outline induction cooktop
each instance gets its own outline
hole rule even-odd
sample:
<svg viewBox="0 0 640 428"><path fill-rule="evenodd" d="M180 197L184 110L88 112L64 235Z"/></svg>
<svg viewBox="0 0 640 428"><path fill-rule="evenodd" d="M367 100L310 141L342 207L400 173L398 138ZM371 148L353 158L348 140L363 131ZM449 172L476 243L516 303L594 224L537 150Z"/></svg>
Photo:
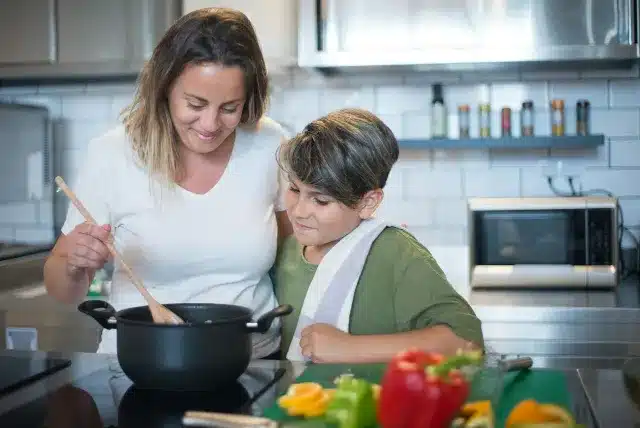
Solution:
<svg viewBox="0 0 640 428"><path fill-rule="evenodd" d="M41 378L52 374L70 365L71 361L67 359L59 358L52 358L36 354L31 356L25 355L0 355L0 396L10 393Z"/></svg>
<svg viewBox="0 0 640 428"><path fill-rule="evenodd" d="M121 370L115 357L111 357L109 366L63 386L48 394L37 398L0 416L0 427L15 427L33 428L52 427L127 428L183 427L182 420L185 411L192 410L255 415L260 413L276 399L276 389L272 387L284 374L285 370L277 367L275 362L267 361L252 362L244 374L234 383L211 392L167 392L138 389Z"/></svg>

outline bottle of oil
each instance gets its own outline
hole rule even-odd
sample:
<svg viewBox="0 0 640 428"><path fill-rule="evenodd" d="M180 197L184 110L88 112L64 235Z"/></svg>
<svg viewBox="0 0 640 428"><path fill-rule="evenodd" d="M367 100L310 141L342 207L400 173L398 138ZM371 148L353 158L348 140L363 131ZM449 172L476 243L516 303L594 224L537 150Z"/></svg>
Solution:
<svg viewBox="0 0 640 428"><path fill-rule="evenodd" d="M438 83L432 86L431 120L431 135L433 139L446 138L447 136L447 112L443 97L442 85Z"/></svg>

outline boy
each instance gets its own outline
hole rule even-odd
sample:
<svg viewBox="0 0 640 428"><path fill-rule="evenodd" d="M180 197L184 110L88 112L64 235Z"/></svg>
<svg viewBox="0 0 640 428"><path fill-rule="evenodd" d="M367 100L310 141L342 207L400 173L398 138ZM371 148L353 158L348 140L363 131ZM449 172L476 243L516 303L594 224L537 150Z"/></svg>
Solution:
<svg viewBox="0 0 640 428"><path fill-rule="evenodd" d="M359 109L343 109L311 122L304 130L282 146L278 155L280 164L289 179L289 188L285 196L285 206L294 231L282 245L272 271L275 290L279 302L292 304L295 312L282 319L282 351L289 360L311 360L315 362L385 362L404 349L414 347L451 355L461 348L483 347L481 324L466 301L454 290L427 249L405 230L390 226L373 216L382 200L387 177L399 154L398 144L391 130L372 113Z"/></svg>

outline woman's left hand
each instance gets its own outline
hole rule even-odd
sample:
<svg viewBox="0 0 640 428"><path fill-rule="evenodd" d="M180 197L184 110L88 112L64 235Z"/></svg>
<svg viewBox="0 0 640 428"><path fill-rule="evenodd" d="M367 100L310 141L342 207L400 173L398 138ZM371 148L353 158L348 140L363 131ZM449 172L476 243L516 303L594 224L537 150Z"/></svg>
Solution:
<svg viewBox="0 0 640 428"><path fill-rule="evenodd" d="M302 355L310 359L314 362L333 363L343 361L349 351L349 346L352 336L328 324L318 323L306 327L302 330L301 335L300 344Z"/></svg>

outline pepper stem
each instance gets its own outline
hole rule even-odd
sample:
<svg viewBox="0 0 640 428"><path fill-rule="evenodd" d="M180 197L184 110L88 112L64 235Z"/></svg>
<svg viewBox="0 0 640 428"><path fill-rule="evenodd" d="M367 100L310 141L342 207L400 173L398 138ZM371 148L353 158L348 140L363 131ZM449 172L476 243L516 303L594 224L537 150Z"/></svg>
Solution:
<svg viewBox="0 0 640 428"><path fill-rule="evenodd" d="M440 377L447 375L453 370L462 368L463 367L471 365L480 365L483 360L482 351L467 351L448 358L437 364L429 366L426 369L427 374L431 376Z"/></svg>

